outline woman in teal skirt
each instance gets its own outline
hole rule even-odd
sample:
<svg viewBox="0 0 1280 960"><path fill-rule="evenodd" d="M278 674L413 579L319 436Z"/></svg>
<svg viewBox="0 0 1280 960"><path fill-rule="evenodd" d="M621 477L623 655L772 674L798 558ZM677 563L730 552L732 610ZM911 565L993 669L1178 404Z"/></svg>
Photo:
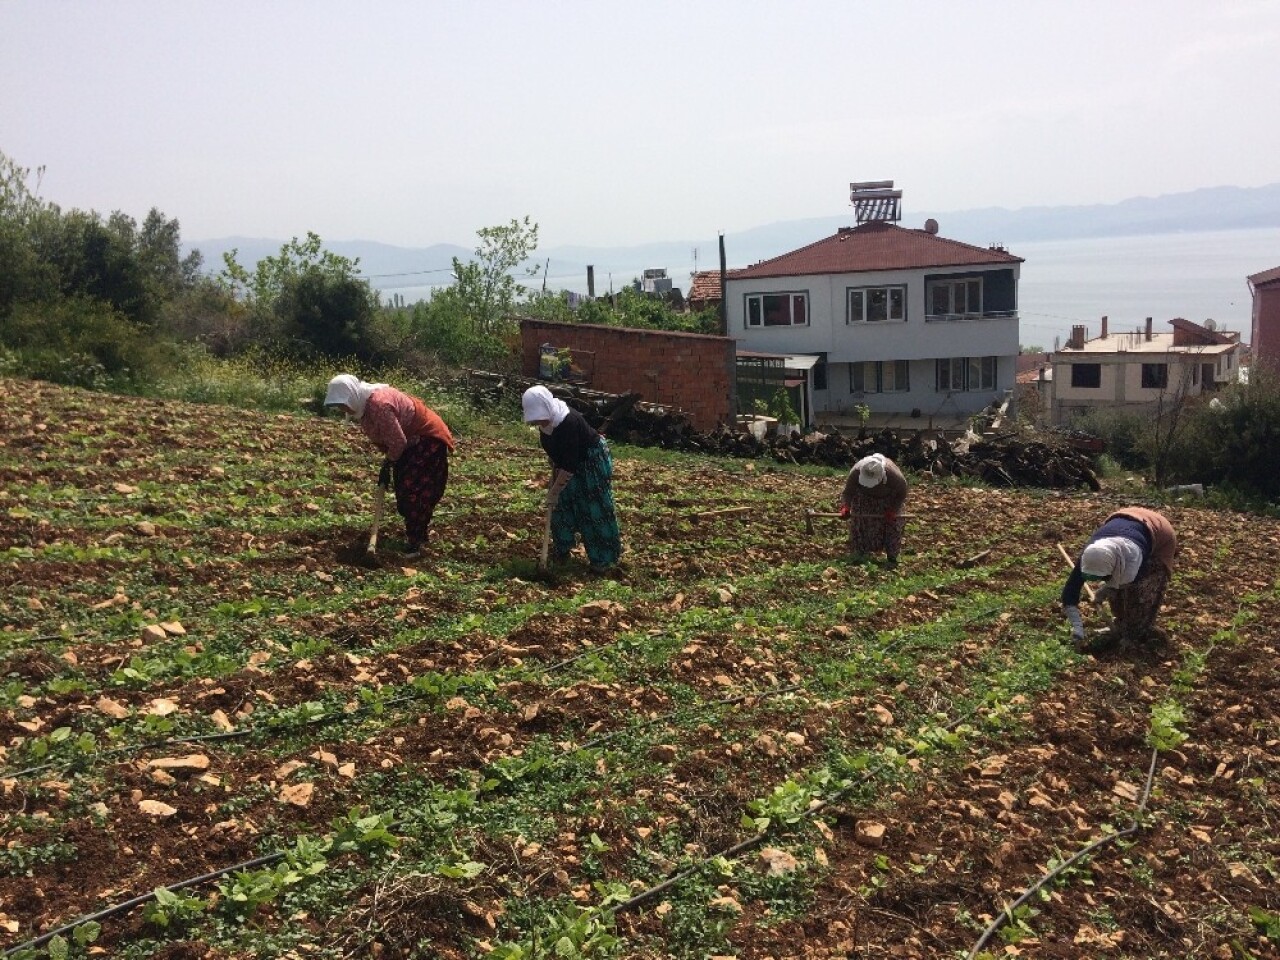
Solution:
<svg viewBox="0 0 1280 960"><path fill-rule="evenodd" d="M538 427L540 443L550 458L553 470L547 493L547 507L551 512L552 549L556 561L565 561L580 535L593 572L605 573L617 564L623 551L611 486L612 463L607 444L581 415L553 396L545 386L533 386L522 395L523 420Z"/></svg>

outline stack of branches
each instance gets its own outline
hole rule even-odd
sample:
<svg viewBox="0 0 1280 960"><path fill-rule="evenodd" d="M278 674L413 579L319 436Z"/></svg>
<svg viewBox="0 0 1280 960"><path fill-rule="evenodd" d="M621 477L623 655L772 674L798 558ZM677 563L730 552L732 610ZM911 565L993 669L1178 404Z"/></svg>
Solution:
<svg viewBox="0 0 1280 960"><path fill-rule="evenodd" d="M544 384L598 429L605 424L610 438L633 445L754 459L768 456L778 462L847 468L861 458L877 452L890 458L905 470L943 476L972 477L995 485L1100 489L1091 456L1061 439L1015 431L986 436L970 434L955 441L923 430L899 431L888 429L849 436L835 430L761 439L720 426L708 433L697 432L688 416L679 408L638 401L635 394L609 394L564 384ZM472 393L492 402L542 381L518 377L472 373L472 381L482 385Z"/></svg>

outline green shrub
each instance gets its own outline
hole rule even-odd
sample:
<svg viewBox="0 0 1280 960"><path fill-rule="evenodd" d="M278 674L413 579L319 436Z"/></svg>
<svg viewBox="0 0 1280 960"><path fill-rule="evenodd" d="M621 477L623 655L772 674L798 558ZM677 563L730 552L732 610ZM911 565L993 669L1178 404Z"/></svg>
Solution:
<svg viewBox="0 0 1280 960"><path fill-rule="evenodd" d="M140 329L106 303L82 296L51 303L23 303L15 306L9 316L0 318L0 341L11 355L10 364L14 371L30 377L72 385L100 389L115 383L133 383L152 379L174 362L174 352L171 344Z"/></svg>
<svg viewBox="0 0 1280 960"><path fill-rule="evenodd" d="M1151 424L1150 419L1137 414L1100 408L1091 410L1072 419L1069 425L1071 429L1082 431L1102 439L1106 444L1106 452L1118 465L1131 470L1143 469L1151 465L1147 450Z"/></svg>
<svg viewBox="0 0 1280 960"><path fill-rule="evenodd" d="M1273 371L1255 368L1246 382L1234 384L1213 397L1196 403L1186 414L1186 423L1170 456L1170 479L1180 482L1198 482L1220 486L1247 497L1273 502L1280 501L1280 470L1276 470L1275 453L1280 447L1280 377Z"/></svg>

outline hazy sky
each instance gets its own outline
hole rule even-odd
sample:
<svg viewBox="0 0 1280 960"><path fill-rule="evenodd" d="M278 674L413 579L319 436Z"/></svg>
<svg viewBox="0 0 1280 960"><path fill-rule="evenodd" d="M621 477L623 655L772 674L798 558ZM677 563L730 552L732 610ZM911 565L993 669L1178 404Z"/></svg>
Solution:
<svg viewBox="0 0 1280 960"><path fill-rule="evenodd" d="M65 208L120 209L141 219L153 205L180 221L187 241L234 235L286 238L313 230L329 241L363 239L413 246L450 242L472 247L476 229L528 215L541 225L541 246L704 239L766 223L845 212L850 180L896 179L909 212L1105 202L1220 185L1255 186L1280 180L1280 128L1272 120L1280 84L1280 1L914 2L687 0L680 2L339 2L335 0L178 2L0 0L0 150L25 167L46 166L40 193Z"/></svg>

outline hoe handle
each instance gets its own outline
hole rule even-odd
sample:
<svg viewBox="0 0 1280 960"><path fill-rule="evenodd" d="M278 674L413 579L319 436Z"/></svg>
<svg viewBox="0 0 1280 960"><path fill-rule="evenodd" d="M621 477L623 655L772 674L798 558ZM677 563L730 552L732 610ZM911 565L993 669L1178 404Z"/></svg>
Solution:
<svg viewBox="0 0 1280 960"><path fill-rule="evenodd" d="M374 495L373 518L366 553L371 554L376 553L380 526L383 515L386 487L379 483L375 487Z"/></svg>
<svg viewBox="0 0 1280 960"><path fill-rule="evenodd" d="M1075 562L1062 544L1058 542L1057 548L1070 569L1074 570ZM1083 588L1091 603L1095 602L1095 593L1093 587L1087 582L1083 584Z"/></svg>

